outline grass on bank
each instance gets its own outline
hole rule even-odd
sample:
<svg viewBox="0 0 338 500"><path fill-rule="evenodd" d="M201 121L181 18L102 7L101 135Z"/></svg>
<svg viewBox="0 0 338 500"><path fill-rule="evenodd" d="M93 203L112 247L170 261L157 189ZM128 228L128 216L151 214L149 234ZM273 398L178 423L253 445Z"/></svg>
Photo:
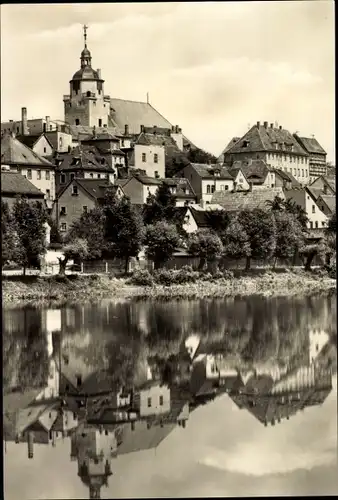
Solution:
<svg viewBox="0 0 338 500"><path fill-rule="evenodd" d="M195 271L188 267L177 270L170 270L162 269L151 273L145 270L138 270L126 277L117 278L112 275L80 275L76 274L64 276L3 276L3 302L8 303L14 303L45 302L61 304L65 302L82 302L104 298L126 298L133 297L141 299L150 298L172 299L191 298L224 297L228 295L248 295L255 294L274 295L309 294L309 293L335 289L336 283L324 269L316 269L310 272L297 268L270 270L272 269L232 270L219 271L214 274Z"/></svg>

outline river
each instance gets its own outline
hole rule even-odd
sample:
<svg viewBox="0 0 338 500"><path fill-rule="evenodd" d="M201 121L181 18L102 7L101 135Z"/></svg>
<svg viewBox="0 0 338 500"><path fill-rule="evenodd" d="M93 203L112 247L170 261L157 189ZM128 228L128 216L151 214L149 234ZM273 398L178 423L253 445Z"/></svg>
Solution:
<svg viewBox="0 0 338 500"><path fill-rule="evenodd" d="M337 494L336 468L337 342L336 293L305 297L269 298L256 296L206 300L148 301L103 301L52 308L4 308L3 313L5 473L5 499L98 498L126 497L282 495ZM69 415L65 432L55 432L58 415ZM28 459L29 435L34 437L34 459ZM110 396L125 401L113 410ZM123 428L120 434L107 415ZM160 403L152 407L151 399L159 396ZM19 426L21 430L19 443L14 442ZM107 452L107 442L115 452ZM38 393L41 402L32 401Z"/></svg>

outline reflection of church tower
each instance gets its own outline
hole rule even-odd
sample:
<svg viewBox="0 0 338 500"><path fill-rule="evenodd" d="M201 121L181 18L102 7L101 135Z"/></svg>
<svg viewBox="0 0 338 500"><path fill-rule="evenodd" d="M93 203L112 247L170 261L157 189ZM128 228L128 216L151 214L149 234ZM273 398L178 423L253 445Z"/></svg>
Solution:
<svg viewBox="0 0 338 500"><path fill-rule="evenodd" d="M80 59L81 63L81 68L74 74L70 83L70 95L64 95L65 122L71 125L80 125L92 127L107 127L110 110L110 97L104 95L104 90L103 85L104 81L101 77L100 70L95 71L92 67L92 59L91 54L87 46L87 26L84 26L84 49L82 50Z"/></svg>
<svg viewBox="0 0 338 500"><path fill-rule="evenodd" d="M92 426L82 425L76 430L71 439L71 460L78 460L78 475L83 483L89 488L89 499L96 499L101 498L100 493L102 486L108 486L108 477L112 475L111 466L111 459L117 455L117 444L115 434L106 430L96 428Z"/></svg>

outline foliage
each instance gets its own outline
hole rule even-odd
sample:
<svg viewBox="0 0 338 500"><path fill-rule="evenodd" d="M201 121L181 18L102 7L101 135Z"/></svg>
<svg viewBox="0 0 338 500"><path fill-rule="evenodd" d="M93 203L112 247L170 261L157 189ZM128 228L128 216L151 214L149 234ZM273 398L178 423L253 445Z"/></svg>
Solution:
<svg viewBox="0 0 338 500"><path fill-rule="evenodd" d="M230 217L228 213L224 210L211 210L206 212L206 215L208 223L211 229L215 231L220 235L228 228L230 221Z"/></svg>
<svg viewBox="0 0 338 500"><path fill-rule="evenodd" d="M50 244L61 244L63 243L63 239L61 234L60 233L57 225L55 221L50 217L48 219L48 225L49 223L51 229L50 232Z"/></svg>
<svg viewBox="0 0 338 500"><path fill-rule="evenodd" d="M191 147L193 148L190 148L187 154L187 159L188 157L189 162L193 163L210 164L214 164L217 162L217 158L213 155L199 148Z"/></svg>
<svg viewBox="0 0 338 500"><path fill-rule="evenodd" d="M10 261L13 263L21 260L21 256L23 251L17 232L16 222L9 208L7 203L1 201L1 231L2 253L2 264L3 266Z"/></svg>
<svg viewBox="0 0 338 500"><path fill-rule="evenodd" d="M66 266L69 260L73 259L77 259L81 261L88 257L88 245L86 240L77 238L72 241L68 241L68 243L63 247L63 251L64 257L58 257L59 263L59 275L65 275Z"/></svg>
<svg viewBox="0 0 338 500"><path fill-rule="evenodd" d="M144 206L143 213L143 218L146 225L155 223L161 220L165 220L168 222L174 222L176 215L176 199L170 190L170 188L167 183L162 183L158 188L156 194L154 195L149 194L146 205Z"/></svg>
<svg viewBox="0 0 338 500"><path fill-rule="evenodd" d="M250 266L250 258L257 259L267 259L274 255L276 244L276 230L275 221L272 213L258 208L251 211L245 209L238 214L238 219L249 238L250 250L250 256L247 256L247 270Z"/></svg>
<svg viewBox="0 0 338 500"><path fill-rule="evenodd" d="M109 254L113 257L125 259L125 270L128 271L128 264L131 257L137 257L141 249L145 235L145 231L141 215L136 208L131 205L129 198L125 197L121 199L117 199L114 193L107 190L103 206L105 218L105 236L106 248Z"/></svg>
<svg viewBox="0 0 338 500"><path fill-rule="evenodd" d="M88 256L91 258L100 258L105 247L104 233L105 229L105 219L102 207L97 207L87 213L83 213L78 220L74 221L67 236L68 241L73 241L77 239L85 240L87 242L88 250Z"/></svg>
<svg viewBox="0 0 338 500"><path fill-rule="evenodd" d="M274 256L280 259L288 259L294 256L296 251L304 245L304 237L301 225L294 215L288 212L280 211L276 211L274 215L276 226L276 244Z"/></svg>
<svg viewBox="0 0 338 500"><path fill-rule="evenodd" d="M324 263L327 251L327 247L324 241L320 241L316 243L309 243L305 242L301 248L300 246L299 253L304 262L304 269L307 271L311 270L311 265L314 259L317 255Z"/></svg>
<svg viewBox="0 0 338 500"><path fill-rule="evenodd" d="M336 212L334 212L328 222L327 232L332 234L336 234Z"/></svg>
<svg viewBox="0 0 338 500"><path fill-rule="evenodd" d="M215 233L207 229L205 229L191 235L188 245L188 250L190 254L197 256L200 258L199 268L202 270L207 262L214 262L221 257L223 250L223 245L221 240L219 236Z"/></svg>
<svg viewBox="0 0 338 500"><path fill-rule="evenodd" d="M179 243L179 236L175 225L162 221L160 221L147 227L146 238L145 242L147 246L146 253L147 257L153 260L155 268L157 268L167 261L170 260Z"/></svg>
<svg viewBox="0 0 338 500"><path fill-rule="evenodd" d="M222 235L222 240L224 248L224 256L234 259L240 259L250 255L250 246L249 237L242 225L239 221L237 217L231 220L226 230Z"/></svg>
<svg viewBox="0 0 338 500"><path fill-rule="evenodd" d="M270 200L266 202L267 206L274 212L286 212L295 217L303 229L306 229L307 224L308 220L307 215L305 210L292 199L284 200L277 195L274 200L270 201Z"/></svg>
<svg viewBox="0 0 338 500"><path fill-rule="evenodd" d="M21 198L22 199L17 199L13 207L13 216L15 220L16 230L21 246L17 261L24 267L24 274L26 268L31 265L34 266L38 265L41 256L45 255L46 249L46 232L45 225L47 218L46 213L42 206L38 202L34 203L29 203L27 199Z"/></svg>
<svg viewBox="0 0 338 500"><path fill-rule="evenodd" d="M152 275L148 270L139 269L134 271L134 272L129 280L130 283L137 286L153 286L154 282L154 279Z"/></svg>

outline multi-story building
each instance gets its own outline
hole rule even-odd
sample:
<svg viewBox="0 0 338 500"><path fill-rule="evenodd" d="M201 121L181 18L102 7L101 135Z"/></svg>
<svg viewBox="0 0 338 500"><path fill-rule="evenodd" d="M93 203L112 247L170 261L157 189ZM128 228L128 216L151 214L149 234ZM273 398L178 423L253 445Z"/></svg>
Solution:
<svg viewBox="0 0 338 500"><path fill-rule="evenodd" d="M291 199L293 201L303 209L308 219L307 227L310 229L322 229L328 226L328 216L320 209L314 196L310 188L306 188L304 189L299 189L285 190L285 196L287 200Z"/></svg>
<svg viewBox="0 0 338 500"><path fill-rule="evenodd" d="M46 159L36 153L27 146L23 144L17 139L13 133L5 133L1 139L1 166L7 166L10 171L19 172L24 176L35 186L44 193L47 203L55 199L55 168L53 164Z"/></svg>
<svg viewBox="0 0 338 500"><path fill-rule="evenodd" d="M51 120L49 116L42 118L27 119L27 108L23 107L21 110L21 120L10 120L6 122L1 122L1 135L6 132L24 135L40 135L45 132L49 132L56 131L59 129L61 130L62 122L55 120Z"/></svg>
<svg viewBox="0 0 338 500"><path fill-rule="evenodd" d="M212 166L210 165L191 163L182 169L178 174L178 176L188 179L196 195L198 203L202 200L210 204L214 191L232 191L234 184L234 179L227 168L216 165Z"/></svg>
<svg viewBox="0 0 338 500"><path fill-rule="evenodd" d="M257 122L243 137L232 145L224 154L224 163L230 165L237 160L259 159L264 160L268 167L275 168L291 173L301 185L307 185L310 179L309 170L309 155L290 132L281 126L276 127L272 124Z"/></svg>
<svg viewBox="0 0 338 500"><path fill-rule="evenodd" d="M328 174L327 173L326 156L326 152L319 143L314 137L309 138L305 137L301 137L297 134L293 134L295 138L302 148L308 153L309 157L309 182L311 183L320 176Z"/></svg>

